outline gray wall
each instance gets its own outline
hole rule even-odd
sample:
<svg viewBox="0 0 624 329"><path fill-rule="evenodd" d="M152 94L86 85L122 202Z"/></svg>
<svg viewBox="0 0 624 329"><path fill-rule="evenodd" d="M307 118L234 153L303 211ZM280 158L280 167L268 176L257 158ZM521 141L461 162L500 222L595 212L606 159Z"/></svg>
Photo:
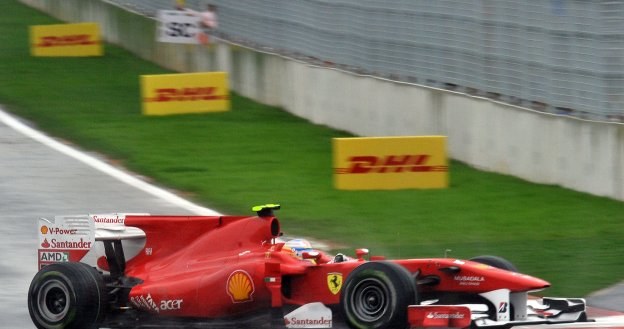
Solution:
<svg viewBox="0 0 624 329"><path fill-rule="evenodd" d="M230 72L231 88L239 93L264 103L279 106L310 121L366 136L443 134L448 136L450 156L479 168L517 176L533 182L561 185L565 187L598 195L624 200L624 124L586 121L534 111L486 99L433 88L385 80L317 66L223 42L211 47L164 44L154 42L155 21L147 17L132 14L111 4L95 0L20 0L42 9L65 21L95 21L100 23L108 40L121 45L142 57L179 71L224 70Z"/></svg>
<svg viewBox="0 0 624 329"><path fill-rule="evenodd" d="M202 9L208 1L219 6L220 30L233 40L252 45L255 49L270 48L292 56L333 63L351 71L365 72L399 81L407 81L436 87L457 88L473 94L485 96L546 111L605 121L624 121L624 0L392 0L187 0L187 7ZM150 15L163 8L171 8L173 0L108 0Z"/></svg>

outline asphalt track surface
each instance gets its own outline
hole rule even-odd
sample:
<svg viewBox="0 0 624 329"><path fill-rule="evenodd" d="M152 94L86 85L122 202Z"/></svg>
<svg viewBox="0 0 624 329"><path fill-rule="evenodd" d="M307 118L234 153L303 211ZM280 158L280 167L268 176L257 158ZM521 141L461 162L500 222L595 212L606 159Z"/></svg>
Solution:
<svg viewBox="0 0 624 329"><path fill-rule="evenodd" d="M214 211L189 202L170 192L146 183L143 179L107 164L105 159L95 154L82 153L64 143L52 139L31 128L27 124L7 114L0 109L0 249L2 253L0 259L0 328L34 328L29 316L27 306L27 293L30 282L37 270L37 218L64 214L74 214L124 212L144 212L166 214L214 214ZM624 307L624 284L620 284L596 293L589 298L589 304L598 307L590 309L590 316L597 317L598 322L567 325L550 325L549 328L624 328Z"/></svg>
<svg viewBox="0 0 624 329"><path fill-rule="evenodd" d="M29 284L37 270L37 218L64 214L76 214L122 212L143 212L167 214L210 214L211 210L194 205L164 190L159 189L107 165L98 159L97 155L81 155L79 160L63 143L43 144L46 136L38 136L38 141L8 126L5 120L13 120L0 112L0 248L2 255L0 262L0 328L34 328L28 313L26 300Z"/></svg>

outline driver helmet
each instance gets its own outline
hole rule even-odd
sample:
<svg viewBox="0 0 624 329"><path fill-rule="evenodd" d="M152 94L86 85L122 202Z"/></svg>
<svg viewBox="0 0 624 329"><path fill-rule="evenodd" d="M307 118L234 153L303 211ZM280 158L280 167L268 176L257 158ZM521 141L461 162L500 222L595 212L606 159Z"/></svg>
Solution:
<svg viewBox="0 0 624 329"><path fill-rule="evenodd" d="M287 241L284 245L282 249L285 252L290 253L294 256L300 259L303 259L303 253L313 251L313 249L309 241L302 239L298 238L296 239L292 239Z"/></svg>

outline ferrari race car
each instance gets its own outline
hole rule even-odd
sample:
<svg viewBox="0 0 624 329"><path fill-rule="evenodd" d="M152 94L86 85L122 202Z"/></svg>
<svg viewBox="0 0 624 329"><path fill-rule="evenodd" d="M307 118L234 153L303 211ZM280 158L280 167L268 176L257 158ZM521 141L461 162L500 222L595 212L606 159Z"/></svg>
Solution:
<svg viewBox="0 0 624 329"><path fill-rule="evenodd" d="M587 321L584 299L552 298L534 299L528 294L549 287L549 282L519 273L511 263L499 257L482 256L467 260L445 258L388 260L380 256L370 256L367 249L357 249L354 256L332 255L313 249L304 240L284 241L275 211L280 205L265 205L252 208L256 216L158 216L143 214L121 214L65 216L39 220L39 271L32 280L28 294L28 309L36 328L120 328L153 327L219 328L223 327L278 328L425 328L509 327L517 325Z"/></svg>

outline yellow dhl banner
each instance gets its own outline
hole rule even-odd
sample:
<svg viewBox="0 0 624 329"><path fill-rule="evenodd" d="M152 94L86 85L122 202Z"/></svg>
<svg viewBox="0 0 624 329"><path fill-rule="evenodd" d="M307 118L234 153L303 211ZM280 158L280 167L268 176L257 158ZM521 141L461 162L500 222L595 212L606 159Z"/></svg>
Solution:
<svg viewBox="0 0 624 329"><path fill-rule="evenodd" d="M333 138L333 147L334 184L337 189L348 190L371 190L443 188L448 187L448 161L446 151L446 136L407 136L401 137L345 138Z"/></svg>
<svg viewBox="0 0 624 329"><path fill-rule="evenodd" d="M30 34L31 56L69 57L92 56L103 56L103 50L99 25L96 23L78 23L74 24L63 24L30 26Z"/></svg>
<svg viewBox="0 0 624 329"><path fill-rule="evenodd" d="M228 111L230 107L228 76L226 72L208 72L204 73L174 74L150 75L141 75L142 111L144 115L162 115Z"/></svg>

